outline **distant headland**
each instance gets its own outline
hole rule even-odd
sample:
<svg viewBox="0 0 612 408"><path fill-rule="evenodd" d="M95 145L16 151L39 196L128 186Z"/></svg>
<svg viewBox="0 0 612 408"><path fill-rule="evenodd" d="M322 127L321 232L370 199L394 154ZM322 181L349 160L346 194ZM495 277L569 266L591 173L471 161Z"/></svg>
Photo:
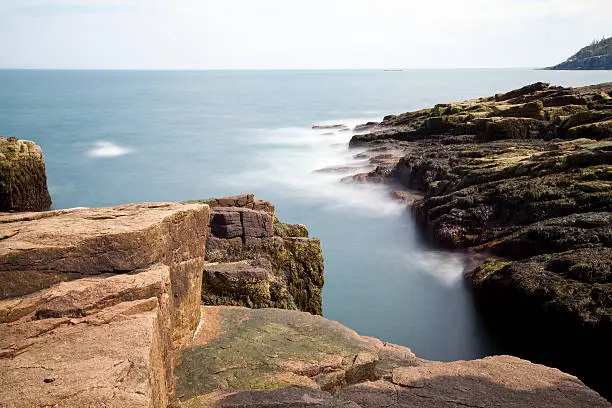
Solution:
<svg viewBox="0 0 612 408"><path fill-rule="evenodd" d="M594 41L589 45L583 48L564 62L545 69L556 70L612 70L612 37Z"/></svg>

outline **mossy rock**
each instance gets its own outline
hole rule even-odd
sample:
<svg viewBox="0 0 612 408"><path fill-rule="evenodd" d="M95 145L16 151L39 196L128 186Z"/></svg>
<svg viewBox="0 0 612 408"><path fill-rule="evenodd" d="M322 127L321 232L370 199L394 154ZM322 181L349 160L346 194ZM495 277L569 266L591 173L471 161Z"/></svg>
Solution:
<svg viewBox="0 0 612 408"><path fill-rule="evenodd" d="M344 385L375 377L375 365L379 358L377 346L338 323L305 313L272 309L255 310L225 307L202 307L202 328L193 345L181 352L179 364L174 371L177 378L176 394L185 406L190 406L190 400L218 390L271 390L297 385L325 388L325 384L330 381L329 373L333 372ZM410 365L414 356L408 350L404 359L395 363ZM369 360L359 357L368 355L373 358Z"/></svg>
<svg viewBox="0 0 612 408"><path fill-rule="evenodd" d="M302 237L307 238L309 234L308 230L306 226L302 224L290 224L278 222L274 222L274 231L276 236L283 237Z"/></svg>
<svg viewBox="0 0 612 408"><path fill-rule="evenodd" d="M545 118L543 101L539 100L538 101L515 105L499 106L494 107L494 111L489 115L492 117L502 117L525 118L544 120Z"/></svg>
<svg viewBox="0 0 612 408"><path fill-rule="evenodd" d="M567 130L567 134L568 138L590 138L600 140L610 138L612 137L612 120L607 120L598 122L577 126L572 127Z"/></svg>
<svg viewBox="0 0 612 408"><path fill-rule="evenodd" d="M41 149L32 142L19 140L13 136L6 139L0 139L0 211L39 211L48 210L51 205L51 198L48 192L44 160Z"/></svg>

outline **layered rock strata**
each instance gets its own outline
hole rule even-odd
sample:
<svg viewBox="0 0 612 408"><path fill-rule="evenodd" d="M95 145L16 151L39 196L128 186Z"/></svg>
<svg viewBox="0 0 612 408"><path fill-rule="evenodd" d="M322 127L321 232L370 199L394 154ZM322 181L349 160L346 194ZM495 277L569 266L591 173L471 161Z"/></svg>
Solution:
<svg viewBox="0 0 612 408"><path fill-rule="evenodd" d="M393 164L381 165L368 174L353 177L358 181L396 182L425 194L423 199L414 201L413 211L437 243L443 246L470 250L481 265L468 271L477 301L510 351L577 373L604 394L612 396L609 380L610 346L612 342L612 218L612 98L612 83L572 89L537 83L508 93L463 102L440 104L433 108L387 117L374 127L374 132L355 136L350 145L402 152ZM564 352L577 347L584 351L578 355Z"/></svg>
<svg viewBox="0 0 612 408"><path fill-rule="evenodd" d="M51 199L47 187L46 172L43 154L39 146L30 141L20 140L13 137L6 138L0 137L0 211L42 211L51 208Z"/></svg>
<svg viewBox="0 0 612 408"><path fill-rule="evenodd" d="M66 210L40 213L4 214L0 217L0 295L0 407L78 407L97 406L120 407L165 407L173 389L173 351L191 342L200 320L200 294L209 216L208 206L193 204L154 203L129 205L100 209Z"/></svg>
<svg viewBox="0 0 612 408"><path fill-rule="evenodd" d="M573 376L511 357L496 357L471 362L437 363L418 359L409 349L360 336L344 326L309 313L276 309L250 309L224 306L200 307L203 270L229 276L242 272L256 280L269 272L266 258L205 265L207 234L217 214L240 213L251 209L225 207L211 216L207 205L194 204L148 203L97 209L80 209L49 212L0 215L0 281L3 295L0 301L0 407L191 407L310 406L346 407L405 406L486 406L489 402L506 406L609 407L608 403ZM258 239L286 240L288 235L306 235L305 227L260 222L256 229L267 233Z"/></svg>
<svg viewBox="0 0 612 408"><path fill-rule="evenodd" d="M258 308L269 307L300 310L322 315L322 301L321 292L324 282L324 268L321 245L318 239L308 237L308 230L304 225L280 223L274 214L274 206L268 202L254 199L252 194L201 201L214 204L211 210L210 229L207 242L206 260L209 262L204 269L202 296L205 305L232 305Z"/></svg>

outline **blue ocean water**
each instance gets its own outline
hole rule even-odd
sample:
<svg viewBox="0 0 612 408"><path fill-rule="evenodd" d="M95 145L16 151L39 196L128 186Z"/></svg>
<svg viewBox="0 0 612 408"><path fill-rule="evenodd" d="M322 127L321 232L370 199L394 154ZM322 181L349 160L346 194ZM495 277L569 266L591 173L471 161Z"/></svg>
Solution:
<svg viewBox="0 0 612 408"><path fill-rule="evenodd" d="M475 313L468 289L460 278L464 263L462 255L432 249L416 231L413 219L403 207L390 200L384 187L339 184L340 174L312 173L323 167L353 163L353 153L346 148L351 132L312 131L312 124L329 123L355 124L438 103L493 94L539 81L568 86L579 86L612 80L612 71L565 72L526 70L414 70L397 72L367 71L81 71L0 70L0 135L36 140L45 153L49 185L55 208L82 206L102 206L141 201L176 201L253 192L259 197L275 202L280 220L306 224L313 235L322 239L326 266L326 282L324 292L324 315L364 334L411 347L420 357L439 360L469 359L497 352Z"/></svg>

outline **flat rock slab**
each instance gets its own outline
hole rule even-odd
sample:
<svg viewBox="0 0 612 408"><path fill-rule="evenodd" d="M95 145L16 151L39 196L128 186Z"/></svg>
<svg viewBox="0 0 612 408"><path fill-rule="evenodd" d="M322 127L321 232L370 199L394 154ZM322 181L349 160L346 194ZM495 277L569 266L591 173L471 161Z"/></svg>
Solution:
<svg viewBox="0 0 612 408"><path fill-rule="evenodd" d="M495 356L478 360L443 363L439 362L425 362L420 366L398 368L393 371L391 382L382 380L354 385L347 388L340 394L340 398L354 401L362 407L386 406L391 407L479 407L483 408L490 407L611 407L609 403L595 392L587 388L576 378L555 369L535 364L511 356Z"/></svg>
<svg viewBox="0 0 612 408"><path fill-rule="evenodd" d="M168 267L160 263L145 270L132 274L109 274L89 277L57 284L51 287L22 297L0 300L0 323L11 323L21 319L36 320L51 318L73 317L78 318L94 313L122 302L152 298L169 292L169 274Z"/></svg>
<svg viewBox="0 0 612 408"><path fill-rule="evenodd" d="M198 204L159 203L140 203L104 208L63 210L39 213L0 214L0 299L22 296L48 287L59 282L110 273L129 273L159 263L169 266L173 297L171 306L174 324L174 340L180 344L190 338L198 323L202 272L204 263L206 239L209 227L209 206Z"/></svg>
<svg viewBox="0 0 612 408"><path fill-rule="evenodd" d="M574 377L557 370L509 356L499 356L464 362L440 363L417 359L409 349L362 336L336 322L302 312L273 309L258 310L233 307L203 307L200 329L192 346L182 352L180 365L175 369L177 398L170 406L194 408L217 407L409 407L610 407L609 403Z"/></svg>
<svg viewBox="0 0 612 408"><path fill-rule="evenodd" d="M343 383L354 383L379 376L375 372L376 362L384 357L404 365L411 365L414 357L409 349L398 347L386 347L385 343L361 336L338 323L308 313L275 309L251 309L221 306L222 307L202 307L201 328L195 338L194 344L181 354L181 363L175 370L177 381L176 396L188 406L203 396L217 391L240 390L271 390L296 385L315 390L328 390L339 389Z"/></svg>

